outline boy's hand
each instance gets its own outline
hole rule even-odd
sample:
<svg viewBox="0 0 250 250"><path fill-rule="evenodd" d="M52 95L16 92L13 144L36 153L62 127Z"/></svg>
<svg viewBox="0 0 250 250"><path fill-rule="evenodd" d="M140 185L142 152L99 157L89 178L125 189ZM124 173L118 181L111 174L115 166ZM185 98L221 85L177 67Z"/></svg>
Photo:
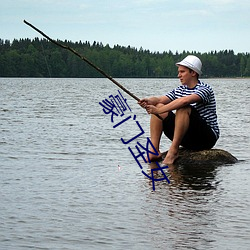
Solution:
<svg viewBox="0 0 250 250"><path fill-rule="evenodd" d="M158 114L158 108L153 105L147 105L146 108L148 114Z"/></svg>

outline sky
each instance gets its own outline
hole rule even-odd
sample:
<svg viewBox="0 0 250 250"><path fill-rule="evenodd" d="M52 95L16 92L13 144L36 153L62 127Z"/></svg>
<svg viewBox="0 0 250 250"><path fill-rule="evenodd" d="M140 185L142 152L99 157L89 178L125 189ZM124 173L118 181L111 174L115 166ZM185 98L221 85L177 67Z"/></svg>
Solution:
<svg viewBox="0 0 250 250"><path fill-rule="evenodd" d="M224 50L229 49L237 53L245 52L250 53L250 0L244 0L134 0L0 0L0 38L9 40L25 38L43 37L28 26L23 23L24 19L32 24L54 39L77 41L101 42L105 45L108 44L112 47L118 44L122 46L130 46L138 49L142 48L154 52L172 51L172 53L186 51L207 52Z"/></svg>

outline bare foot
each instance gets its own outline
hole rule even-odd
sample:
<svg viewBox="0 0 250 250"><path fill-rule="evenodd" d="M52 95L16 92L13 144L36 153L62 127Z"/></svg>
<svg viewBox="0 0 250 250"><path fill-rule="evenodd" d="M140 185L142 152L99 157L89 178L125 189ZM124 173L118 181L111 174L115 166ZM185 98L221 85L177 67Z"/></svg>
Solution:
<svg viewBox="0 0 250 250"><path fill-rule="evenodd" d="M147 156L146 158L146 161L149 162L153 162L161 159L162 157L162 155L159 151L158 154L159 155L149 154L149 160Z"/></svg>
<svg viewBox="0 0 250 250"><path fill-rule="evenodd" d="M178 151L173 152L170 150L169 150L163 162L163 164L169 165L167 164L173 164L176 159L177 159L179 155L178 156Z"/></svg>

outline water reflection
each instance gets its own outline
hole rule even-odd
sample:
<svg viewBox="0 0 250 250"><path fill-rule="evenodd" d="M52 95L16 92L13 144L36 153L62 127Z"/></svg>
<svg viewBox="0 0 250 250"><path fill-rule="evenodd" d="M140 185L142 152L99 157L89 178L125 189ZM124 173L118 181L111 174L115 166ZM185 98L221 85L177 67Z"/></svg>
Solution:
<svg viewBox="0 0 250 250"><path fill-rule="evenodd" d="M156 215L154 223L157 228L157 224L161 225L167 236L166 244L171 244L168 249L175 249L189 247L193 249L198 248L205 244L209 250L209 244L213 244L212 236L214 233L214 229L216 226L216 216L217 211L212 208L211 205L215 200L217 196L215 193L217 190L216 174L217 170L217 166L200 166L198 167L194 165L180 166L171 165L167 170L167 174L170 180L170 184L165 181L159 181L155 183L155 190L150 193L148 199L154 199L155 203L154 209L150 212ZM156 245L160 242L164 243L165 239L158 239L155 235L152 238ZM151 163L149 166L148 172L158 167L155 163ZM154 178L162 178L162 175L160 171L154 173ZM152 182L147 179L148 184L152 189ZM149 218L153 216L148 214ZM152 224L152 220L148 223ZM168 221L165 220L167 216Z"/></svg>
<svg viewBox="0 0 250 250"><path fill-rule="evenodd" d="M184 165L178 166L173 164L167 167L167 174L171 182L170 186L172 190L173 187L181 189L206 190L215 189L218 183L215 182L216 170L218 166L214 165L204 165L200 166L192 165ZM149 176L151 173L151 169L157 169L158 167L156 163L149 164L148 172ZM168 182L160 181L155 183L156 188L162 188ZM163 176L160 171L154 171L154 178L157 179L162 178ZM151 181L149 181L149 185L153 185Z"/></svg>

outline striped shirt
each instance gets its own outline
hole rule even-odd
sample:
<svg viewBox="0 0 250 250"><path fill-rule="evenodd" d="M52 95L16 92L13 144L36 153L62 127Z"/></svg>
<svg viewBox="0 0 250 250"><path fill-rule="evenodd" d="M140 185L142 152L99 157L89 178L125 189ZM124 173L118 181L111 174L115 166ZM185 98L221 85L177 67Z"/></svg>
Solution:
<svg viewBox="0 0 250 250"><path fill-rule="evenodd" d="M200 97L202 101L198 103L194 103L190 104L192 106L197 110L203 120L205 120L208 125L211 128L215 135L217 139L219 138L219 134L220 134L217 120L216 107L216 103L214 94L212 88L208 85L200 81L198 81L198 83L195 87L191 89L186 86L188 85L182 85L176 88L170 92L165 95L172 101L181 97L187 96L192 94L196 94Z"/></svg>

